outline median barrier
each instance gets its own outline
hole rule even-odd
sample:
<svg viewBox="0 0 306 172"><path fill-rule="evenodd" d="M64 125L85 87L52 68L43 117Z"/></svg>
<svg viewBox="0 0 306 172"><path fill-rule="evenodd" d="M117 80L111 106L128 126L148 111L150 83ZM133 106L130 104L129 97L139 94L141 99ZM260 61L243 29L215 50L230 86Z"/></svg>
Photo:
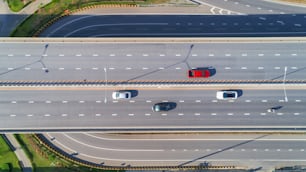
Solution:
<svg viewBox="0 0 306 172"><path fill-rule="evenodd" d="M75 164L91 168L107 170L220 170L224 169L229 170L227 169L236 170L243 170L247 169L245 167L229 166L214 166L208 165L210 166L197 165L193 165L187 166L189 165L183 166L107 166L102 164L98 164L86 161L73 156L62 150L58 148L54 145L46 138L41 134L34 134L34 138L42 145L55 154L60 157L66 160Z"/></svg>

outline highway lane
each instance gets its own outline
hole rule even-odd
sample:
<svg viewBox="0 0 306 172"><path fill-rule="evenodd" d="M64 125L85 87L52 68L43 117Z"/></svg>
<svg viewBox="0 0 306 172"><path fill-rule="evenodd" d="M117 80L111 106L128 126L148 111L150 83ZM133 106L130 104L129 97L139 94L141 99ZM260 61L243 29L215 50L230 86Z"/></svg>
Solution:
<svg viewBox="0 0 306 172"><path fill-rule="evenodd" d="M217 9L220 8L247 14L289 14L294 13L292 14L305 13L306 8L302 6L295 6L272 2L273 1L257 0L255 1L253 0L205 0L199 0L199 1L214 7Z"/></svg>
<svg viewBox="0 0 306 172"><path fill-rule="evenodd" d="M44 135L56 146L70 154L77 153L76 157L89 160L88 161L99 163L103 162L106 165L160 165L164 164L169 165L198 165L204 162L208 162L214 165L232 165L245 166L249 168L258 168L259 164L264 168L273 167L283 165L296 165L305 163L306 159L305 154L306 149L305 144L305 135L299 135L243 134L185 134L146 134L128 135L97 133L67 133L63 134L55 133L49 133Z"/></svg>
<svg viewBox="0 0 306 172"><path fill-rule="evenodd" d="M136 43L132 44L126 43L31 43L24 44L20 43L0 43L0 57L1 61L0 68L0 80L5 81L28 80L36 81L45 80L98 80L102 81L109 80L131 81L142 80L167 80L171 81L178 80L194 80L188 79L187 74L188 69L196 67L212 67L214 71L212 77L203 80L282 80L283 78L285 67L287 67L287 80L304 80L306 75L304 71L306 62L305 56L306 52L304 42L283 42L279 43L273 42L259 42L249 43L241 42L239 43L152 43Z"/></svg>
<svg viewBox="0 0 306 172"><path fill-rule="evenodd" d="M91 14L82 13L82 14L68 16L60 20L56 23L47 28L44 32L39 35L42 37L236 37L281 36L306 36L305 23L305 14L264 14L242 15L201 15L197 14L193 15L155 15L135 14L131 13L128 15L108 15L103 13Z"/></svg>
<svg viewBox="0 0 306 172"><path fill-rule="evenodd" d="M288 102L285 99L283 90L242 90L238 99L234 101L222 101L216 99L216 90L151 90L139 90L138 95L129 101L113 101L111 98L111 91L102 89L94 91L20 91L0 91L0 100L1 118L0 123L1 129L16 129L25 130L32 129L62 129L66 130L73 129L105 129L126 128L130 129L141 128L185 128L187 129L196 128L297 128L305 126L305 90L287 90ZM178 106L172 111L157 113L151 111L152 104L163 101L176 102ZM265 111L272 107L281 107L274 113L269 113ZM103 102L106 97L107 103ZM233 85L229 88L233 89Z"/></svg>

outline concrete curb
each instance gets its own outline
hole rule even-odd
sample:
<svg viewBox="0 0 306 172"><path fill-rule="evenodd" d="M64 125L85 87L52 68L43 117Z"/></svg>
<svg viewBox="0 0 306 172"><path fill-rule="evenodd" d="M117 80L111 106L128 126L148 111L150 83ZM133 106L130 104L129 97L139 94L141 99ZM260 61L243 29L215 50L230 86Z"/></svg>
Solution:
<svg viewBox="0 0 306 172"><path fill-rule="evenodd" d="M218 37L208 38L191 37L175 38L170 38L158 37L150 38L146 37L116 38L100 38L102 37L96 38L44 38L22 37L1 37L0 42L5 43L47 43L104 43L242 43L240 42L247 43L270 43L268 42L276 43L280 43L284 42L285 43L289 42L298 43L306 43L306 37L232 37L222 38Z"/></svg>

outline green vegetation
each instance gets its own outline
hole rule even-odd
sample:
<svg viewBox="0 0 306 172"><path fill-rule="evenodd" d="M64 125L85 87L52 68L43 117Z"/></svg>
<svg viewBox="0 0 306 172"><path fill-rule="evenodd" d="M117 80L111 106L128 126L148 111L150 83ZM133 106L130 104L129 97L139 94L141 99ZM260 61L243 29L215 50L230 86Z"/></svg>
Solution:
<svg viewBox="0 0 306 172"><path fill-rule="evenodd" d="M34 0L7 0L9 6L12 11L17 12L18 12Z"/></svg>
<svg viewBox="0 0 306 172"><path fill-rule="evenodd" d="M15 29L11 36L16 37L26 37L33 36L40 28L53 19L57 17L59 17L67 12L86 7L88 6L106 4L118 4L116 5L123 4L135 5L138 4L146 4L159 3L169 1L167 0L116 0L112 1L108 0L53 0L53 1L35 12L36 13L32 15L25 20L19 27Z"/></svg>
<svg viewBox="0 0 306 172"><path fill-rule="evenodd" d="M21 172L21 169L18 163L18 160L16 156L13 151L11 151L9 147L5 141L2 135L1 134L0 141L0 172Z"/></svg>

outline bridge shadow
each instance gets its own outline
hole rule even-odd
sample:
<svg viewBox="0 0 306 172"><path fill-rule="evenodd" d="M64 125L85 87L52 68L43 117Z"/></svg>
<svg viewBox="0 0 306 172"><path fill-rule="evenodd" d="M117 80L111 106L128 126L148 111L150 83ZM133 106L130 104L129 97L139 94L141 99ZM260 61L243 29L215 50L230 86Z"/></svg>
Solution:
<svg viewBox="0 0 306 172"><path fill-rule="evenodd" d="M220 153L224 152L237 147L253 142L257 140L268 136L269 135L264 135L257 137L253 139L242 142L231 146L225 148L219 151L214 152L204 156L200 157L194 159L178 165L178 166L182 166L187 165L191 163L195 162L199 160L207 158Z"/></svg>

